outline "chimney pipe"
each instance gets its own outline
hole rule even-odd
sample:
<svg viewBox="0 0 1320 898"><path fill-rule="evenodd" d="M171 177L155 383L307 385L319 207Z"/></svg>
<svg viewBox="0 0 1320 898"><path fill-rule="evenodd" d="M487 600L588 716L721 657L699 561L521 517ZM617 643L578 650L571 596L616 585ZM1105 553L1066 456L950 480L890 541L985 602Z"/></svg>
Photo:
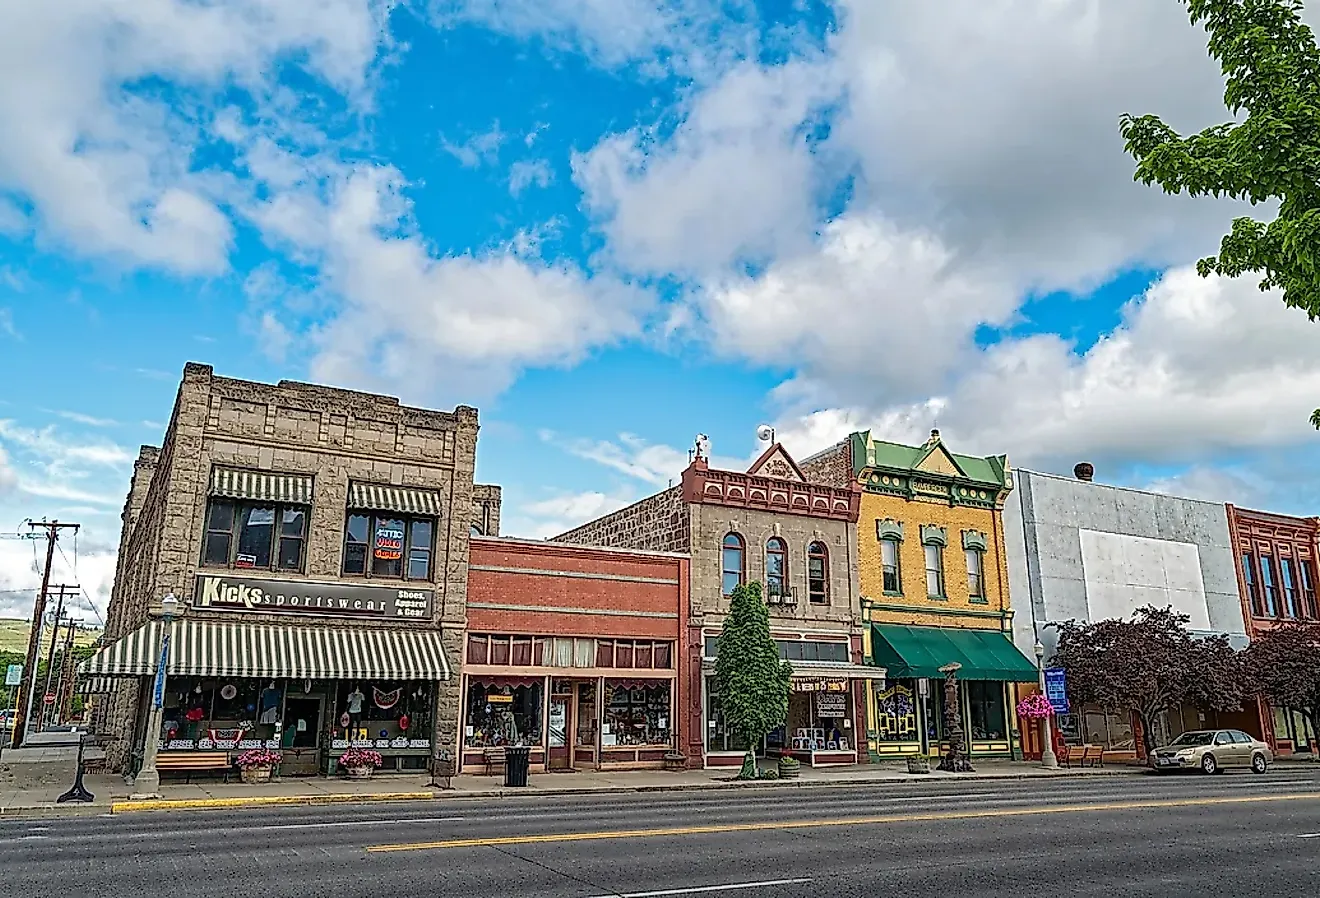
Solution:
<svg viewBox="0 0 1320 898"><path fill-rule="evenodd" d="M1074 466L1073 472L1077 480L1087 482L1092 482L1094 474L1094 466L1088 462L1081 462Z"/></svg>

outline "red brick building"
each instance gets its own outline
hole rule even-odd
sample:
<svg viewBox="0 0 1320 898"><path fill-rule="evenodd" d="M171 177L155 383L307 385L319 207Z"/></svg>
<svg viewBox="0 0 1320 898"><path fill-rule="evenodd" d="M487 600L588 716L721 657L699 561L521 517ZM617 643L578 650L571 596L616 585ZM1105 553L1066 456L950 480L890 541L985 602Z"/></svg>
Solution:
<svg viewBox="0 0 1320 898"><path fill-rule="evenodd" d="M687 738L680 703L681 636L687 625L688 557L680 554L612 549L472 536L468 581L467 634L462 691L462 771L483 772L499 747L516 743L531 745L532 771L661 767L668 755Z"/></svg>
<svg viewBox="0 0 1320 898"><path fill-rule="evenodd" d="M1284 621L1320 622L1316 597L1317 558L1320 536L1320 517L1300 518L1239 508L1230 504L1227 508L1231 538L1238 557L1237 574L1244 618L1249 638L1253 640ZM1259 711L1262 737L1283 754L1308 750L1316 738L1304 716L1292 709L1272 706L1267 702L1259 701Z"/></svg>

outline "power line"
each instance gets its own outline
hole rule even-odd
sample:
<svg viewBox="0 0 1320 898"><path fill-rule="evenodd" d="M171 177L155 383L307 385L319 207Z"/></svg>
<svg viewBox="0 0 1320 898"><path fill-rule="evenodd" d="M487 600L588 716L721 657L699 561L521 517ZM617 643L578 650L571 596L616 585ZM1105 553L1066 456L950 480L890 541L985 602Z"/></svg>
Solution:
<svg viewBox="0 0 1320 898"><path fill-rule="evenodd" d="M105 622L86 590L79 584L78 588L81 592L91 610L104 629ZM70 563L62 548L57 542L56 547L61 557L64 561L71 569L77 579L77 569L76 564Z"/></svg>

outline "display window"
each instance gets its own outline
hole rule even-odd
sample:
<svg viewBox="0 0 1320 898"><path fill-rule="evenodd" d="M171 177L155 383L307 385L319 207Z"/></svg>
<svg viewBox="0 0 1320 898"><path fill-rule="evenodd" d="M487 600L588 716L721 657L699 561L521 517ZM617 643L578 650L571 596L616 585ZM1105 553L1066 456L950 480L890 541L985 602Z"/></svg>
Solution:
<svg viewBox="0 0 1320 898"><path fill-rule="evenodd" d="M892 683L883 691L876 694L876 727L877 739L882 742L891 743L918 742L920 738L917 714L918 706L915 680L905 680Z"/></svg>
<svg viewBox="0 0 1320 898"><path fill-rule="evenodd" d="M708 751L724 752L729 751L746 751L748 747L747 743L739 738L729 729L721 707L715 677L706 677L706 747Z"/></svg>
<svg viewBox="0 0 1320 898"><path fill-rule="evenodd" d="M405 749L428 748L434 701L433 684L426 683L387 681L350 681L334 683L331 729L333 748L363 747Z"/></svg>
<svg viewBox="0 0 1320 898"><path fill-rule="evenodd" d="M1136 746L1134 734L1129 715L1125 713L1107 712L1097 706L1087 706L1081 716L1080 724L1082 728L1081 739L1083 743L1103 746L1106 750L1119 751L1135 751Z"/></svg>
<svg viewBox="0 0 1320 898"><path fill-rule="evenodd" d="M777 733L767 737L767 748L772 751L777 748L799 752L850 751L853 747L851 694L846 689L839 691L814 690L810 691L795 691L790 694L787 724Z"/></svg>
<svg viewBox="0 0 1320 898"><path fill-rule="evenodd" d="M995 681L970 681L964 684L966 689L969 715L969 731L972 739L983 740L1001 740L1006 738L1006 708L1004 683Z"/></svg>
<svg viewBox="0 0 1320 898"><path fill-rule="evenodd" d="M604 684L601 747L651 745L668 745L671 739L672 684L668 682L617 680L606 679Z"/></svg>
<svg viewBox="0 0 1320 898"><path fill-rule="evenodd" d="M544 682L539 679L529 680L495 679L491 680L473 680L468 687L464 745L473 748L508 745L539 745L542 741L542 724L544 705Z"/></svg>
<svg viewBox="0 0 1320 898"><path fill-rule="evenodd" d="M179 676L168 679L162 702L161 730L157 737L163 750L197 750L275 748L279 746L284 690L283 682L236 679Z"/></svg>

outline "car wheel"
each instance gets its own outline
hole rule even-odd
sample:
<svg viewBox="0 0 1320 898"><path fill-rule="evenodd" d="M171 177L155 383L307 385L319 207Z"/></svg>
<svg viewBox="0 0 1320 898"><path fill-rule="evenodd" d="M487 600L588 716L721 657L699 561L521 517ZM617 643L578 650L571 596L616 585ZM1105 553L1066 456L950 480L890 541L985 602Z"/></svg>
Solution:
<svg viewBox="0 0 1320 898"><path fill-rule="evenodd" d="M1264 774L1268 768L1268 763L1265 757L1262 753L1257 753L1252 756L1251 767L1252 771L1257 774Z"/></svg>
<svg viewBox="0 0 1320 898"><path fill-rule="evenodd" d="M1208 775L1216 774L1218 767L1217 762L1213 755L1207 753L1202 758L1201 765L1202 772Z"/></svg>

